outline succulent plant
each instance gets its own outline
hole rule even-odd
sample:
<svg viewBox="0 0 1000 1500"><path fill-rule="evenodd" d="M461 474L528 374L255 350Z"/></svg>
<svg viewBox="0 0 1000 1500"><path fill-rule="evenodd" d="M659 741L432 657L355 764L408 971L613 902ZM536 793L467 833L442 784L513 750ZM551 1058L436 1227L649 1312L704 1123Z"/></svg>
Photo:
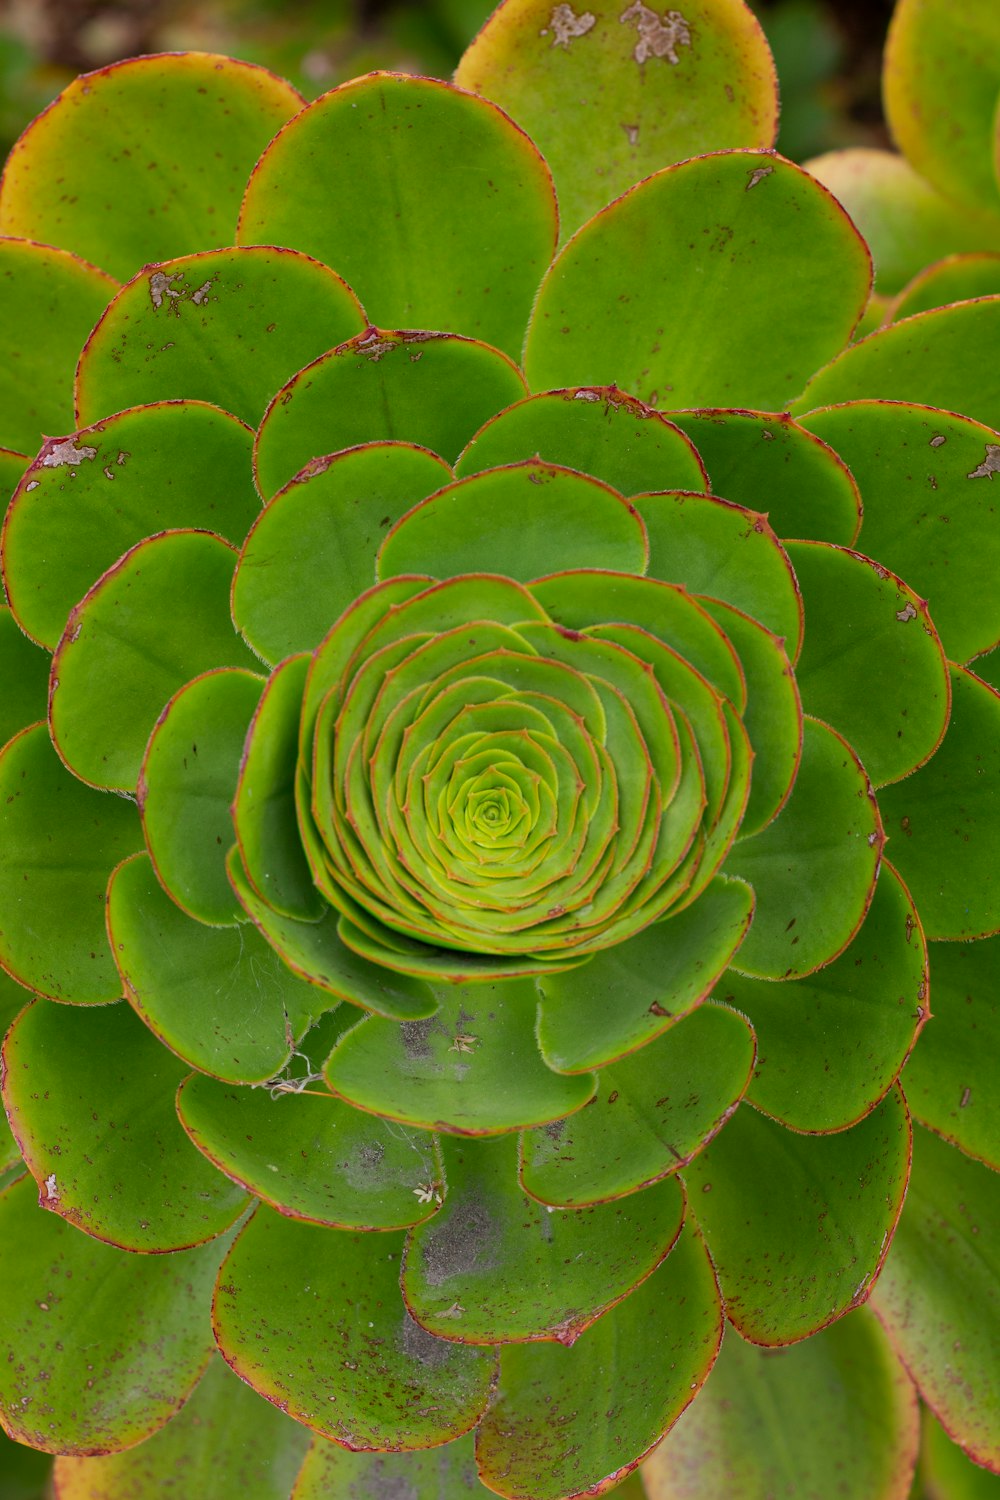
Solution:
<svg viewBox="0 0 1000 1500"><path fill-rule="evenodd" d="M905 1496L914 1472L919 1394L978 1466L998 1467L998 1134L988 1103L998 1022L1000 762L997 296L926 312L850 345L871 293L869 250L830 191L772 150L777 95L764 38L738 0L699 0L681 13L505 0L447 83L377 72L308 105L263 69L203 54L136 59L78 80L20 139L1 184L5 516L0 881L4 1103L0 1419L14 1441L51 1453L62 1500L158 1493L439 1500L481 1492L548 1500L612 1488L657 1500L734 1495Z"/></svg>

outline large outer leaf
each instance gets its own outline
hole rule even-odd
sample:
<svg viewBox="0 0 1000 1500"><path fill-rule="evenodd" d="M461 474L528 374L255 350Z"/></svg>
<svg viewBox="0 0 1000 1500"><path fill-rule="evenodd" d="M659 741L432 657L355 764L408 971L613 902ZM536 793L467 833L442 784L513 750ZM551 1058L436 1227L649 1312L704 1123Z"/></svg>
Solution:
<svg viewBox="0 0 1000 1500"><path fill-rule="evenodd" d="M128 1255L82 1234L57 1215L37 1206L34 1180L25 1177L0 1195L0 1234L6 1257L4 1295L0 1305L0 1345L12 1354L0 1364L0 1406L4 1427L15 1438L47 1451L79 1454L104 1453L131 1446L163 1426L190 1392L208 1360L212 1344L205 1304L228 1238L173 1256ZM58 1174L45 1183L46 1201L58 1194Z"/></svg>
<svg viewBox="0 0 1000 1500"><path fill-rule="evenodd" d="M308 1443L308 1432L259 1398L231 1374L221 1358L214 1357L183 1409L159 1432L138 1447L105 1457L56 1459L55 1476L57 1500L139 1500L143 1496L188 1496L203 1500L232 1500L243 1493L250 1500L286 1500Z"/></svg>
<svg viewBox="0 0 1000 1500"><path fill-rule="evenodd" d="M238 237L240 244L277 243L305 251L339 271L355 289L373 321L384 327L444 329L476 337L518 358L526 319L538 281L554 250L557 209L549 172L535 145L494 105L435 80L375 73L342 85L308 107L272 143L251 175L240 215Z"/></svg>
<svg viewBox="0 0 1000 1500"><path fill-rule="evenodd" d="M949 198L956 199L973 210L991 209L1000 216L1000 198L993 168L996 105L1000 91L1000 13L992 0L966 0L957 8L944 0L899 0L894 14L885 56L884 93L887 117L895 139L913 165Z"/></svg>
<svg viewBox="0 0 1000 1500"><path fill-rule="evenodd" d="M502 1352L498 1394L480 1426L476 1451L481 1473L489 1488L517 1500L550 1500L603 1490L630 1470L692 1400L714 1363L721 1336L721 1315L716 1284L701 1240L687 1228L666 1261L638 1290L603 1317L569 1350L558 1344L508 1345Z"/></svg>
<svg viewBox="0 0 1000 1500"><path fill-rule="evenodd" d="M766 1346L787 1344L809 1336L866 1299L883 1260L905 1194L910 1158L910 1126L902 1094L898 1087L859 1124L837 1134L812 1137L787 1130L743 1104L728 1125L682 1174L692 1209L702 1226L718 1274L729 1318L746 1338Z"/></svg>
<svg viewBox="0 0 1000 1500"><path fill-rule="evenodd" d="M76 79L27 130L14 147L0 186L0 231L65 246L125 280L145 264L230 242L246 175L276 129L298 110L302 99L291 86L260 67L209 54L189 53L133 59Z"/></svg>
<svg viewBox="0 0 1000 1500"><path fill-rule="evenodd" d="M542 284L525 345L525 369L534 391L572 384L619 385L651 406L722 406L740 404L766 409L782 408L811 372L846 343L868 299L871 268L867 249L838 203L812 179L779 156L724 151L657 172L595 217L563 248Z"/></svg>
<svg viewBox="0 0 1000 1500"><path fill-rule="evenodd" d="M908 1199L872 1303L924 1397L945 1426L978 1462L1000 1471L1000 1424L996 1421L1000 1394L1000 1177L918 1126L915 1130L913 1172Z"/></svg>
<svg viewBox="0 0 1000 1500"><path fill-rule="evenodd" d="M661 12L644 4L551 5L551 0L504 0L470 46L457 67L455 81L498 101L524 126L543 151L556 179L564 238L617 194L665 164L733 145L772 146L778 120L773 62L759 24L742 0L688 0L683 9Z"/></svg>
<svg viewBox="0 0 1000 1500"><path fill-rule="evenodd" d="M914 1392L872 1314L863 1307L806 1342L778 1351L763 1351L744 1342L730 1329L706 1387L641 1471L649 1500L770 1500L779 1495L814 1500L905 1500L916 1460L919 1416Z"/></svg>
<svg viewBox="0 0 1000 1500"><path fill-rule="evenodd" d="M0 444L34 453L46 434L67 432L74 424L71 367L91 329L117 288L117 283L100 271L67 252L25 240L0 238L0 324L3 356L0 365Z"/></svg>

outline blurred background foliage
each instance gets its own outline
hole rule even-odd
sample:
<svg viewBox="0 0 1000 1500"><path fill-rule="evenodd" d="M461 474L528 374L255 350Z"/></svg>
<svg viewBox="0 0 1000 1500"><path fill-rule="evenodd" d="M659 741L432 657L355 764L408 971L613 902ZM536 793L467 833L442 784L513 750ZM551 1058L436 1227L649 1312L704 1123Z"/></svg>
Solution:
<svg viewBox="0 0 1000 1500"><path fill-rule="evenodd" d="M291 80L308 99L375 66L448 78L463 50L493 8L494 0L0 0L0 147L4 155L23 128L75 75L130 56L153 51L196 49L223 52L263 64ZM841 146L888 144L880 106L879 66L892 0L752 0L774 51L782 86L783 113L779 149L796 161Z"/></svg>

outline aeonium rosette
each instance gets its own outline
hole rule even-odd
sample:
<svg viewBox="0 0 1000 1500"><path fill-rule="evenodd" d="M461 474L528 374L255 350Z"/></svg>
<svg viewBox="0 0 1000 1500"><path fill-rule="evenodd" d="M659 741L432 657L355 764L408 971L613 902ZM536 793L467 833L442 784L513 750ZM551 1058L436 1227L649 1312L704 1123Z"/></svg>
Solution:
<svg viewBox="0 0 1000 1500"><path fill-rule="evenodd" d="M0 1198L1 1237L13 1249L1 1319L19 1363L0 1367L3 1422L21 1440L72 1455L169 1440L178 1404L249 1399L208 1357L214 1349L271 1405L277 1444L316 1434L297 1492L427 1478L420 1450L450 1443L436 1470L466 1494L473 1439L483 1482L503 1494L549 1500L605 1486L647 1454L709 1376L729 1321L720 1367L817 1334L865 1300L883 1264L906 1191L912 1130L898 1075L928 1012L927 932L957 952L997 927L987 819L952 849L997 719L997 696L965 664L996 645L1000 623L978 596L1000 558L988 491L992 428L864 382L892 330L842 353L870 288L868 253L837 203L757 136L770 92L763 66L747 85L741 151L709 135L683 147L710 153L661 170L641 153L627 170L654 173L606 208L605 166L555 146L563 202L595 214L558 251L554 183L538 151L495 105L444 84L374 74L307 106L259 69L191 57L139 60L70 92L18 147L0 193L1 255L62 294L67 316L44 324L53 369L77 361L72 393L12 389L8 460L20 476L3 528L9 741L0 758L0 960L5 968L7 1160L30 1170ZM189 184L172 210L174 140L220 91L246 127L218 192ZM907 1420L885 1339L864 1313L835 1338L878 1376L892 1452L904 1452ZM650 106L631 23L602 21L562 39L611 48L624 39L622 120ZM103 170L61 188L67 120ZM546 69L566 60L534 16L521 35ZM935 509L904 482L932 454ZM116 147L128 111L139 111L128 161ZM131 207L121 224L106 208L114 181ZM150 77L156 80L155 156L146 136ZM790 417L779 409L831 358ZM716 117L729 60L705 95ZM746 10L720 6L747 45Z"/></svg>

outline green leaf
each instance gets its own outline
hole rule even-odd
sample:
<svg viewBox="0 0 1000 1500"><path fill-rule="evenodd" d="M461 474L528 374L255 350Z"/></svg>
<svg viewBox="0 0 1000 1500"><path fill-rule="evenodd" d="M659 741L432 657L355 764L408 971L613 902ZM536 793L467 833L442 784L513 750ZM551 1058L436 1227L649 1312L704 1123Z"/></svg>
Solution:
<svg viewBox="0 0 1000 1500"><path fill-rule="evenodd" d="M733 151L701 158L655 173L583 228L565 247L542 283L526 341L525 366L529 384L537 391L570 384L618 384L653 407L748 405L763 409L782 407L820 361L830 358L846 342L868 299L870 268L866 247L837 203L807 175L780 157Z"/></svg>
<svg viewBox="0 0 1000 1500"><path fill-rule="evenodd" d="M924 599L878 562L862 554L822 543L794 542L787 547L805 605L805 644L795 672L805 710L839 730L858 754L875 787L899 780L930 759L944 736L950 708L950 685L944 652Z"/></svg>
<svg viewBox="0 0 1000 1500"><path fill-rule="evenodd" d="M2 1481L3 1500L45 1500L50 1493L53 1462L50 1456L11 1440L4 1431L0 1430L0 1474Z"/></svg>
<svg viewBox="0 0 1000 1500"><path fill-rule="evenodd" d="M540 998L538 1037L543 1056L551 1067L575 1073L611 1062L654 1039L703 1001L744 940L753 912L753 894L744 883L718 877L692 905L645 928L627 941L598 952L587 965L567 973L541 976L535 981Z"/></svg>
<svg viewBox="0 0 1000 1500"><path fill-rule="evenodd" d="M153 867L167 892L187 914L204 923L225 925L244 919L227 876L226 859L232 835L231 809L246 732L260 700L263 678L240 669L221 668L192 679L169 702L161 714L146 749L139 778L137 799Z"/></svg>
<svg viewBox="0 0 1000 1500"><path fill-rule="evenodd" d="M199 1150L222 1171L286 1215L338 1228L382 1230L404 1228L437 1211L433 1192L443 1180L433 1137L401 1128L344 1105L315 1086L311 1038L302 1038L300 1054L310 1063L308 1079L292 1078L269 1089L238 1089L199 1074L191 1075L179 1092L177 1106L181 1122ZM303 1081L313 1086L306 1091L296 1091Z"/></svg>
<svg viewBox="0 0 1000 1500"><path fill-rule="evenodd" d="M604 481L626 496L665 487L697 491L706 489L705 471L694 445L684 437L679 424L612 387L585 387L551 392L521 400L493 418L473 437L458 459L455 472L459 478L537 456L549 463L559 464Z"/></svg>
<svg viewBox="0 0 1000 1500"><path fill-rule="evenodd" d="M533 296L554 249L558 216L550 174L536 147L493 103L467 95L438 80L374 73L336 88L308 107L270 146L252 173L240 215L238 238L242 244L274 243L293 246L336 268L358 292L372 320L383 327L448 329L485 341L517 359Z"/></svg>
<svg viewBox="0 0 1000 1500"><path fill-rule="evenodd" d="M404 443L371 443L313 462L271 500L245 541L234 583L233 615L239 629L265 659L277 662L298 651L316 648L340 614L375 582L375 559L385 532L418 502L449 483L453 471L428 450Z"/></svg>
<svg viewBox="0 0 1000 1500"><path fill-rule="evenodd" d="M26 131L13 149L0 192L0 230L68 247L125 280L146 263L229 242L247 175L274 132L301 108L302 98L291 86L263 68L206 53L190 52L128 60L76 79Z"/></svg>
<svg viewBox="0 0 1000 1500"><path fill-rule="evenodd" d="M479 473L446 487L414 507L387 534L378 553L377 572L380 579L426 571L442 578L468 573L487 564L491 571L527 583L553 570L553 565L570 569L600 568L644 574L649 553L645 528L635 506L610 487L590 477L531 458L510 466ZM483 532L483 516L491 517L487 546Z"/></svg>
<svg viewBox="0 0 1000 1500"><path fill-rule="evenodd" d="M541 1128L521 1134L521 1180L526 1191L543 1203L573 1207L623 1196L679 1170L721 1129L749 1085L756 1053L753 1031L744 1018L723 1007L705 1003L664 1034L598 1073L598 1091L592 1106Z"/></svg>
<svg viewBox="0 0 1000 1500"><path fill-rule="evenodd" d="M681 585L693 592L721 599L746 613L788 643L790 657L797 657L802 635L802 607L790 562L764 515L711 496L670 492L635 496L633 502L649 533L649 575Z"/></svg>
<svg viewBox="0 0 1000 1500"><path fill-rule="evenodd" d="M218 404L249 425L256 427L273 392L311 359L365 327L365 317L351 289L330 269L291 250L259 246L238 249L205 251L142 269L115 298L87 341L77 373L76 402L79 423L91 423L123 407L175 398L197 399Z"/></svg>
<svg viewBox="0 0 1000 1500"><path fill-rule="evenodd" d="M534 1032L537 1000L533 984L529 980L499 979L490 984L429 986L440 1006L434 1017L399 1024L371 1016L342 1038L327 1062L324 1075L335 1093L357 1107L406 1123L468 1135L492 1134L554 1120L583 1107L595 1093L595 1081L591 1074L568 1078L551 1071L539 1054Z"/></svg>
<svg viewBox="0 0 1000 1500"><path fill-rule="evenodd" d="M941 0L899 0L887 46L884 67L884 96L887 119L895 141L916 169L948 197L976 211L988 210L1000 216L1000 199L993 168L996 102L1000 88L1000 18L990 0L969 0L958 13Z"/></svg>
<svg viewBox="0 0 1000 1500"><path fill-rule="evenodd" d="M4 1298L0 1302L0 1340L19 1355L0 1366L0 1396L6 1429L13 1438L45 1451L82 1455L120 1450L140 1442L163 1426L192 1389L210 1357L211 1335L204 1309L229 1237L173 1256L127 1254L80 1233L59 1216L37 1205L34 1180L26 1176L0 1194L0 1236L5 1258Z"/></svg>
<svg viewBox="0 0 1000 1500"><path fill-rule="evenodd" d="M43 1203L84 1232L127 1250L153 1252L181 1250L204 1242L228 1229L247 1205L247 1196L199 1157L179 1126L173 1101L186 1067L162 1046L126 1005L66 1009L40 999L23 1013L3 1044L6 1081L3 1100Z"/></svg>
<svg viewBox="0 0 1000 1500"><path fill-rule="evenodd" d="M610 200L665 164L737 145L762 148L773 144L777 127L777 98L773 61L759 23L748 9L734 0L693 0L684 10L661 13L643 4L586 9L552 6L545 0L517 0L498 7L464 54L454 75L457 84L487 95L506 108L540 146L555 175L564 238Z"/></svg>
<svg viewBox="0 0 1000 1500"><path fill-rule="evenodd" d="M0 969L0 1037L7 1033L15 1019L33 998L30 992L19 985ZM14 1170L20 1175L23 1164L19 1145L12 1132L5 1113L0 1110L0 1174L6 1174ZM0 1465L0 1476L5 1472Z"/></svg>
<svg viewBox="0 0 1000 1500"><path fill-rule="evenodd" d="M893 841L893 858L915 901L928 938L956 940L985 936L1000 929L1000 871L995 856L1000 830L1000 694L960 667L952 667L952 713L942 745L931 761L907 780L881 790L879 800L886 832Z"/></svg>
<svg viewBox="0 0 1000 1500"><path fill-rule="evenodd" d="M486 419L526 395L523 379L515 364L495 349L473 340L440 333L387 331L371 328L308 365L274 397L260 426L255 457L258 488L265 497L272 497L313 459L368 442L401 441L427 448L451 464Z"/></svg>
<svg viewBox="0 0 1000 1500"><path fill-rule="evenodd" d="M300 920L314 920L322 916L327 907L314 886L299 832L295 801L295 789L300 711L311 657L302 655L287 659L269 678L248 729L231 810L243 871L252 890L273 909Z"/></svg>
<svg viewBox="0 0 1000 1500"><path fill-rule="evenodd" d="M71 608L118 558L143 538L166 529L208 527L238 548L260 509L250 467L252 433L229 414L200 402L167 402L122 412L69 438L47 441L20 484L8 516L4 540L4 565L10 601L21 624L31 637L51 650L57 646Z"/></svg>
<svg viewBox="0 0 1000 1500"><path fill-rule="evenodd" d="M1000 1491L1000 1475L975 1464L955 1442L951 1441L946 1431L925 1407L921 1453L921 1470L926 1483L929 1500L995 1500Z"/></svg>
<svg viewBox="0 0 1000 1500"><path fill-rule="evenodd" d="M995 428L1000 426L1000 373L991 361L1000 329L1000 296L937 309L886 327L851 345L808 381L803 394L789 404L793 415L799 416L825 406L870 399L914 403L960 413Z"/></svg>
<svg viewBox="0 0 1000 1500"><path fill-rule="evenodd" d="M852 468L864 495L864 513L858 549L894 571L928 602L933 621L951 660L963 661L992 647L1000 638L1000 603L993 585L1000 567L1000 549L989 455L1000 445L1000 436L990 428L951 413L886 401L859 402L811 412L803 422L832 445Z"/></svg>
<svg viewBox="0 0 1000 1500"><path fill-rule="evenodd" d="M50 659L47 653L42 652L23 634L9 608L0 605L0 679L5 687L0 701L0 743L4 743L22 729L46 717Z"/></svg>
<svg viewBox="0 0 1000 1500"><path fill-rule="evenodd" d="M993 1106L994 1066L1000 1034L1000 1002L996 981L1000 951L1000 937L974 943L934 943L931 948L933 1013L931 1021L907 1066L904 1083L913 1116L968 1154L1000 1172L1000 1121Z"/></svg>
<svg viewBox="0 0 1000 1500"><path fill-rule="evenodd" d="M71 614L53 660L50 705L52 736L62 757L78 777L100 788L129 792L136 787L146 743L166 702L192 677L216 667L253 667L260 665L234 631L229 610L229 593L235 557L233 549L214 533L187 530L162 533L139 543L97 582Z"/></svg>
<svg viewBox="0 0 1000 1500"><path fill-rule="evenodd" d="M228 1364L262 1395L317 1432L355 1449L417 1449L437 1445L464 1433L482 1416L491 1395L496 1363L493 1351L469 1348L434 1338L411 1319L397 1286L404 1240L402 1234L338 1234L335 1255L328 1253L329 1230L288 1220L260 1205L218 1273L213 1322L217 1339Z"/></svg>
<svg viewBox="0 0 1000 1500"><path fill-rule="evenodd" d="M728 604L703 596L697 602L719 623L737 652L747 685L747 706L742 720L754 753L750 794L740 825L739 836L743 839L761 830L779 814L791 791L801 761L803 729L802 707L795 675L784 643L754 619Z"/></svg>
<svg viewBox="0 0 1000 1500"><path fill-rule="evenodd" d="M122 990L109 950L104 918L104 894L110 872L120 859L142 847L141 826L131 803L95 792L70 775L54 752L44 723L28 728L7 745L0 756L0 908L5 914L0 936L0 960L18 981L49 998L76 1003L104 1003L118 999Z"/></svg>
<svg viewBox="0 0 1000 1500"><path fill-rule="evenodd" d="M34 454L47 434L67 432L74 426L72 373L78 354L93 326L117 289L117 283L101 271L65 251L24 240L0 238L0 327L3 331L3 357L0 363L0 445Z"/></svg>
<svg viewBox="0 0 1000 1500"><path fill-rule="evenodd" d="M339 914L330 907L319 921L301 921L272 908L249 883L235 848L228 858L229 877L241 905L288 971L321 991L314 1004L328 1009L330 995L396 1021L433 1014L437 1007L433 994L425 985L385 969L353 951L342 940L338 931Z"/></svg>
<svg viewBox="0 0 1000 1500"><path fill-rule="evenodd" d="M448 1190L444 1205L432 1219L409 1232L400 1283L407 1306L422 1327L442 1338L477 1345L554 1339L567 1346L651 1274L673 1246L683 1223L684 1199L677 1181L668 1181L615 1202L573 1209L547 1207L525 1195L518 1180L518 1140L512 1134L492 1141L461 1141L445 1137L442 1147Z"/></svg>
<svg viewBox="0 0 1000 1500"><path fill-rule="evenodd" d="M762 508L777 537L813 538L850 546L857 535L861 514L860 496L850 468L825 444L786 415L719 409L670 412L669 419L691 438L707 467L712 493L751 509Z"/></svg>
<svg viewBox="0 0 1000 1500"><path fill-rule="evenodd" d="M827 1496L835 1491L840 1500L897 1500L914 1467L919 1414L912 1386L900 1368L874 1316L861 1308L806 1342L779 1350L756 1349L729 1329L706 1389L643 1467L643 1478L649 1500L768 1500L775 1495Z"/></svg>
<svg viewBox="0 0 1000 1500"><path fill-rule="evenodd" d="M758 1064L748 1096L759 1109L794 1129L812 1132L835 1131L858 1121L882 1098L899 1074L929 1011L926 946L913 902L892 867L883 860L872 902L861 929L837 960L804 979L777 984L730 971L717 986L716 995L749 1017L758 1036ZM937 975L935 971L933 1004L937 1005ZM915 1055L923 1057L924 1040Z"/></svg>
<svg viewBox="0 0 1000 1500"><path fill-rule="evenodd" d="M807 170L833 192L846 209L871 248L874 259L878 294L895 295L924 267L950 253L1000 247L1000 223L983 207L957 210L949 185L940 193L903 157L891 151L866 147L856 147L828 152L805 163Z"/></svg>
<svg viewBox="0 0 1000 1500"><path fill-rule="evenodd" d="M632 1294L586 1331L571 1349L552 1343L507 1346L501 1353L499 1390L480 1426L476 1454L487 1487L516 1500L561 1500L626 1476L692 1400L714 1363L721 1336L721 1312L714 1275L700 1239L688 1228L664 1263Z"/></svg>
<svg viewBox="0 0 1000 1500"><path fill-rule="evenodd" d="M832 1135L804 1135L788 1130L744 1104L725 1128L682 1174L691 1207L705 1235L730 1320L744 1337L768 1347L805 1339L866 1299L882 1265L905 1194L910 1158L910 1124L902 1094L897 1086L861 1123Z"/></svg>
<svg viewBox="0 0 1000 1500"><path fill-rule="evenodd" d="M893 302L889 316L892 323L924 311L952 303L1000 293L1000 254L981 252L976 254L956 255L946 257L914 277Z"/></svg>
<svg viewBox="0 0 1000 1500"><path fill-rule="evenodd" d="M913 1170L907 1200L888 1259L873 1298L873 1306L925 1400L950 1433L978 1463L1000 1468L1000 1439L996 1419L1000 1387L1000 1177L918 1126L914 1132Z"/></svg>
<svg viewBox="0 0 1000 1500"><path fill-rule="evenodd" d="M844 949L861 925L873 892L883 842L882 825L866 774L847 742L826 724L805 716L802 761L793 790L780 815L760 833L736 845L726 863L726 872L747 881L757 894L754 921L735 967L758 978L782 979L802 977L831 961Z"/></svg>
<svg viewBox="0 0 1000 1500"><path fill-rule="evenodd" d="M142 854L123 862L114 873L108 890L108 924L112 946L129 1001L158 1038L189 1065L230 1082L262 1082L275 1076L288 1062L294 1045L321 1012L331 1008L330 999L292 974L252 927L210 928L186 916L165 893L155 877L148 855Z"/></svg>
<svg viewBox="0 0 1000 1500"><path fill-rule="evenodd" d="M222 1358L214 1357L182 1410L162 1429L138 1447L108 1456L88 1458L59 1457L54 1468L60 1500L133 1500L137 1495L167 1492L176 1477L201 1500L226 1500L237 1493L253 1496L253 1500L287 1500L310 1438L301 1426L263 1402L229 1371Z"/></svg>
<svg viewBox="0 0 1000 1500"><path fill-rule="evenodd" d="M459 1500L469 1495L483 1500L487 1492L478 1479L472 1435L466 1435L444 1446L420 1452L377 1454L351 1451L317 1437L313 1439L294 1492L294 1500L329 1500L329 1496L391 1496L394 1488L407 1500Z"/></svg>

